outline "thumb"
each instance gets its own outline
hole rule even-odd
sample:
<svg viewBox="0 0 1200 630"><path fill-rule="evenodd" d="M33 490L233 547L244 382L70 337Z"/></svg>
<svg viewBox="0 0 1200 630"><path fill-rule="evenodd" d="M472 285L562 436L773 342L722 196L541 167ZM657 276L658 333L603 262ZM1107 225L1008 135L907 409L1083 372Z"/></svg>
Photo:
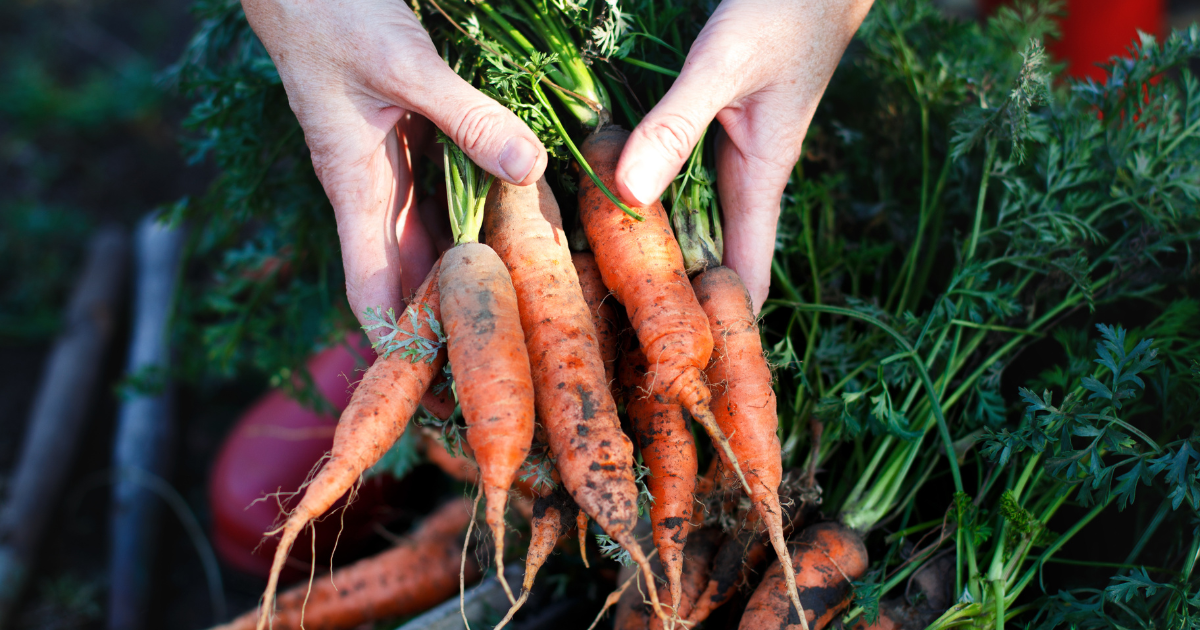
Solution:
<svg viewBox="0 0 1200 630"><path fill-rule="evenodd" d="M658 198L678 173L691 154L701 135L721 109L726 106L732 97L702 78L703 71L692 69L697 67L689 62L663 98L634 129L624 148L616 170L617 192L626 202L640 207L648 205Z"/></svg>
<svg viewBox="0 0 1200 630"><path fill-rule="evenodd" d="M416 94L409 97L414 110L427 118L439 128L481 168L510 183L521 185L531 184L541 177L546 167L548 157L545 149L534 133L512 112L473 87L455 73L439 59L436 67L422 80L423 84Z"/></svg>

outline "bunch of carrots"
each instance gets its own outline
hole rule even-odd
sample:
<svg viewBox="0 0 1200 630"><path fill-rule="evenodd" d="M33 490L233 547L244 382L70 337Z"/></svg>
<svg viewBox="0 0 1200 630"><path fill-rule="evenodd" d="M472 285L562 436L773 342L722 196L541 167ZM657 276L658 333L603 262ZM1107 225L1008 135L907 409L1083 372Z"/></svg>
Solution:
<svg viewBox="0 0 1200 630"><path fill-rule="evenodd" d="M774 562L743 619L749 629L789 619L803 627L821 628L849 604L850 582L866 570L866 550L855 533L830 522L801 531L790 549L784 536L803 520L805 499L779 499L783 476L772 382L748 293L733 270L684 255L661 203L627 212L610 199L613 174L628 132L610 125L592 132L579 151L595 178L579 184L579 218L592 252L571 252L554 192L544 179L526 188L495 181L443 138L449 214L456 242L438 261L378 348L383 354L364 375L338 425L332 450L276 533L282 535L261 607L228 625L232 628L348 627L386 615L410 613L437 601L424 595L427 585L447 597L458 573L459 587L481 571L461 532L474 521L462 500L443 507L398 548L276 597L277 580L293 544L310 524L346 494L401 436L448 359L466 435L461 457L430 444L430 458L459 480L477 482L496 567L505 565L506 509L513 491L532 526L521 594L499 579L512 603L502 628L527 599L539 568L574 526L582 533L590 518L637 566L636 590L627 581L612 598L621 627L692 627L730 598L747 571L767 556L766 540L784 561ZM724 501L714 512L737 511L730 498L744 493L752 507L741 512L742 534L725 539L697 505ZM552 478L562 490L520 483L519 474L534 448L535 433L548 449ZM640 505L634 444L646 469L653 553L646 553L636 535ZM713 436L715 456L704 477L698 477L699 457L689 418ZM627 436L617 413L621 399L632 430ZM358 588L375 571L382 583ZM620 597L633 592L647 594L643 601ZM676 202L676 214L698 210ZM719 260L720 252L708 248L706 260ZM693 225L716 225L716 215ZM693 178L685 187L707 185ZM687 268L699 270L689 282Z"/></svg>
<svg viewBox="0 0 1200 630"><path fill-rule="evenodd" d="M523 33L487 3L431 2L465 75L544 131L547 146L566 147L579 169L574 238L568 236L559 202L545 177L527 188L496 181L443 136L446 201L455 246L444 252L403 312L368 327L389 329L375 345L381 356L362 378L338 424L332 450L274 534L281 537L260 607L231 623L228 628L347 628L383 616L415 612L437 600L416 592L424 585L446 598L457 574L459 588L482 571L469 536L480 501L490 542L484 552L499 567L504 567L509 499L532 525L520 594L499 579L511 605L502 628L527 600L539 568L575 527L581 542L591 520L637 569L609 599L620 627L692 627L725 603L758 564L775 556L742 621L747 629L793 623L804 629L824 627L850 603L851 583L867 569L866 549L856 533L834 522L801 529L815 483L780 499L783 470L771 374L748 293L734 270L721 266L719 211L692 201L713 198L697 149L667 211L662 202L631 209L613 196L614 173L629 132L610 122L609 94L565 26L572 17L563 9L544 14L518 1L532 30ZM460 501L443 507L396 549L277 596L278 579L293 545L397 442L448 364L457 408L444 426L465 436L455 455L429 444L430 457L456 478L479 484L473 508ZM554 94L584 130L580 143L568 131L546 94ZM693 434L693 421L713 442L706 473L699 477L701 455L710 452ZM737 535L728 536L712 523L720 514L738 519ZM653 548L644 548L636 530L645 511ZM548 483L526 484L522 468L537 467ZM410 577L429 573L428 586ZM379 572L378 586L365 577Z"/></svg>
<svg viewBox="0 0 1200 630"><path fill-rule="evenodd" d="M683 176L669 214L661 202L631 209L612 195L617 162L629 132L612 123L606 91L559 20L570 17L560 10L544 16L518 1L535 28L525 36L487 2L430 4L451 29L460 67L474 61L466 76L523 116L539 119L548 146L566 146L582 174L577 182L577 233L570 239L555 194L545 178L524 188L493 180L443 136L446 203L455 246L444 252L401 314L369 327L391 329L376 345L380 357L362 378L338 424L333 449L276 531L280 539L261 605L227 628L349 628L375 618L418 611L436 601L417 592L426 585L443 598L481 572L468 535L481 499L493 565L503 566L510 492L531 529L521 594L499 579L512 606L498 627L506 625L527 600L540 567L575 527L582 542L590 520L629 558L637 573L609 598L621 628L691 628L726 601L759 561L775 557L743 620L744 629L791 622L805 629L821 628L850 603L851 582L866 570L866 548L851 530L831 522L800 530L806 499L780 499L782 467L772 378L748 294L736 272L721 265L719 212L688 201L714 196L703 176ZM396 443L447 364L458 408L447 425L464 433L462 456L432 455L455 478L479 484L472 510L460 501L443 507L396 549L277 596L278 579L294 543ZM585 130L577 144L547 97L547 89ZM698 476L703 445L696 442L692 420L713 440L707 475ZM739 535L727 536L711 524L716 513L739 518ZM549 484L522 484L521 469L539 465ZM653 549L643 547L636 530L646 510ZM700 173L701 144L689 165L689 173ZM485 26L475 36L462 27L465 19ZM391 577L366 587L372 570ZM739 510L737 496L749 497L749 508ZM629 433L622 429L621 410L628 416ZM409 577L428 574L430 585Z"/></svg>

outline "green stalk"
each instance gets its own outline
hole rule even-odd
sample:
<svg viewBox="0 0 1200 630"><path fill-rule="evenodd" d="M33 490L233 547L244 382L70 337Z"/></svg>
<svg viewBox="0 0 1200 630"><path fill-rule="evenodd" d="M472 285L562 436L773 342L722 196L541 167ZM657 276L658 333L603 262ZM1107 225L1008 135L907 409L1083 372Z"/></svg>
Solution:
<svg viewBox="0 0 1200 630"><path fill-rule="evenodd" d="M653 71L666 76L677 78L680 74L680 72L673 70L631 57L624 57L622 61L641 68Z"/></svg>
<svg viewBox="0 0 1200 630"><path fill-rule="evenodd" d="M932 224L933 228L929 240L931 248L936 248L944 225L945 205L941 203L941 199L950 169L954 162L948 157L944 161L930 201L934 212ZM919 297L924 294L933 265L937 258L934 250L929 255L925 256L918 273L914 294Z"/></svg>
<svg viewBox="0 0 1200 630"><path fill-rule="evenodd" d="M916 268L916 258L920 252L925 229L929 219L929 207L928 203L930 170L929 141L929 117L928 108L923 99L917 98L920 111L922 143L922 177L917 231L913 242L902 266L901 272L905 278L899 297L896 314L903 313L909 298L909 293ZM887 304L891 303L897 285L893 285L893 294L889 296Z"/></svg>
<svg viewBox="0 0 1200 630"><path fill-rule="evenodd" d="M1109 505L1114 498L1110 496L1105 502L1095 505L1081 520L1077 522L1066 532L1057 538L1040 556L1034 567L1029 568L1009 591L1014 599L1024 589L1033 578L1035 574L1040 574L1040 567L1075 535ZM1061 501L1066 501L1064 496Z"/></svg>
<svg viewBox="0 0 1200 630"><path fill-rule="evenodd" d="M629 216L638 221L644 221L643 217L621 202L600 179L579 151L567 132L542 91L538 82L534 80L531 84L532 89L563 141L581 168L610 201Z"/></svg>
<svg viewBox="0 0 1200 630"><path fill-rule="evenodd" d="M865 322L878 328L893 338L905 351L906 356L912 363L931 400L936 401L938 397L938 390L934 385L924 365L906 338L886 324L874 317L850 309L816 304L794 303L785 303L793 308L804 311L817 311L841 315ZM947 453L948 461L957 492L962 491L963 486L953 442L940 404L934 403L932 408L943 443Z"/></svg>
<svg viewBox="0 0 1200 630"><path fill-rule="evenodd" d="M455 244L477 242L482 223L487 193L495 178L472 162L453 142L443 136L441 140L444 148L443 157L445 169L445 180L451 227Z"/></svg>
<svg viewBox="0 0 1200 630"><path fill-rule="evenodd" d="M802 297L785 270L782 267L778 258L773 257L771 263L772 281L782 289L786 297L788 302L798 303L802 301Z"/></svg>
<svg viewBox="0 0 1200 630"><path fill-rule="evenodd" d="M970 261L974 258L981 226L989 179L996 148L996 143L994 139L988 138L987 147L980 187L977 200L974 224L967 252L966 259Z"/></svg>

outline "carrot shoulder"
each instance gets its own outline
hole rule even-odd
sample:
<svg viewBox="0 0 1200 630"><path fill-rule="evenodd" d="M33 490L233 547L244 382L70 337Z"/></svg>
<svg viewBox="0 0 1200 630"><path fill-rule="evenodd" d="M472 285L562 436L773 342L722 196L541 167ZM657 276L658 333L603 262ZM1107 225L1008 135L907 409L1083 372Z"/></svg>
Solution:
<svg viewBox="0 0 1200 630"><path fill-rule="evenodd" d="M278 611L272 621L274 630L298 630L303 626L307 630L343 630L381 619L418 613L442 602L457 590L462 549L460 535L471 518L471 503L465 499L458 499L442 506L427 518L398 545L379 554L334 571L332 576L316 578L311 584L305 581L282 593L278 599ZM255 627L258 611L251 611L214 630L249 630ZM465 580L472 581L479 578L480 570L469 553Z"/></svg>
<svg viewBox="0 0 1200 630"><path fill-rule="evenodd" d="M795 576L808 627L814 630L824 629L848 606L852 590L851 581L860 578L868 568L868 554L860 536L840 523L828 522L807 527L793 543L795 550L789 559L801 569ZM781 563L774 562L749 601L739 626L741 630L775 629L787 624L800 624L800 618L788 595Z"/></svg>
<svg viewBox="0 0 1200 630"><path fill-rule="evenodd" d="M638 515L631 442L621 430L600 355L593 318L583 297L553 194L543 178L534 186L520 187L497 182L489 193L484 217L487 239L511 271L534 377L537 414L544 425L555 464L564 485L581 509L597 521L607 534L631 554L649 580L650 566L632 534Z"/></svg>
<svg viewBox="0 0 1200 630"><path fill-rule="evenodd" d="M466 437L479 467L483 491L487 500L486 519L495 541L497 566L503 566L504 517L509 491L530 449L534 431L533 383L530 374L530 364L518 313L517 300L509 274L502 261L490 247L474 242L458 244L444 255L439 276L442 314L447 341L448 356L454 377L459 404L467 424Z"/></svg>
<svg viewBox="0 0 1200 630"><path fill-rule="evenodd" d="M440 350L428 359L411 358L398 350L378 359L366 372L340 417L330 455L318 473L304 489L304 496L279 530L281 538L275 554L257 626L261 630L267 623L272 612L279 575L297 537L310 522L323 514L360 480L362 474L382 457L401 435L430 383L445 363L446 352ZM403 335L417 336L434 341L438 340L429 325L430 317L435 320L440 316L440 297L438 284L439 262L435 264L398 322Z"/></svg>
<svg viewBox="0 0 1200 630"><path fill-rule="evenodd" d="M654 500L649 509L653 540L668 580L672 604L678 613L681 609L681 580L684 562L684 547L688 537L693 509L697 470L697 456L694 441L679 404L661 401L661 395L651 392L653 373L648 371L647 361L639 348L631 348L625 352L621 367L621 383L628 389L626 408L643 461L650 473L645 482Z"/></svg>

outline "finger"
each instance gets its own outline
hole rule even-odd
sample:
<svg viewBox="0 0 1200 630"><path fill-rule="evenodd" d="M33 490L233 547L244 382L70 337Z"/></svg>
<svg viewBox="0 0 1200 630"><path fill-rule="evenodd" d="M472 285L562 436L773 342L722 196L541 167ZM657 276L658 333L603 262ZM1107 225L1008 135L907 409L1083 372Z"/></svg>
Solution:
<svg viewBox="0 0 1200 630"><path fill-rule="evenodd" d="M406 210L397 224L397 237L399 256L401 294L407 303L412 297L431 269L439 254L431 237L423 222L423 214L418 208L433 201L432 199L426 199L416 206Z"/></svg>
<svg viewBox="0 0 1200 630"><path fill-rule="evenodd" d="M724 264L737 272L750 294L755 314L759 311L767 298L770 286L772 257L774 253L781 198L795 160L784 156L780 159L765 159L742 149L722 131L717 147L717 172L719 192L723 213Z"/></svg>
<svg viewBox="0 0 1200 630"><path fill-rule="evenodd" d="M393 132L358 164L353 178L343 178L338 184L340 195L348 203L336 204L338 233L341 244L348 302L356 317L363 323L366 308L401 309L404 303L402 261L399 247L402 238L410 244L416 241L416 234L405 231L413 205L413 188L410 153L404 138Z"/></svg>
<svg viewBox="0 0 1200 630"><path fill-rule="evenodd" d="M728 104L734 95L731 89L714 88L711 77L723 75L714 74L710 64L704 59L696 60L689 58L681 74L663 98L633 130L622 152L616 171L617 192L625 202L638 206L646 206L658 199L686 162L701 135L719 111ZM732 81L726 81L723 76L721 81L728 88L732 87Z"/></svg>
<svg viewBox="0 0 1200 630"><path fill-rule="evenodd" d="M440 129L477 164L485 170L513 184L526 185L534 183L544 172L548 158L545 148L532 131L512 112L470 85L450 69L441 59L429 59L419 77L407 77L404 82L418 87L405 95L414 110L427 118Z"/></svg>

